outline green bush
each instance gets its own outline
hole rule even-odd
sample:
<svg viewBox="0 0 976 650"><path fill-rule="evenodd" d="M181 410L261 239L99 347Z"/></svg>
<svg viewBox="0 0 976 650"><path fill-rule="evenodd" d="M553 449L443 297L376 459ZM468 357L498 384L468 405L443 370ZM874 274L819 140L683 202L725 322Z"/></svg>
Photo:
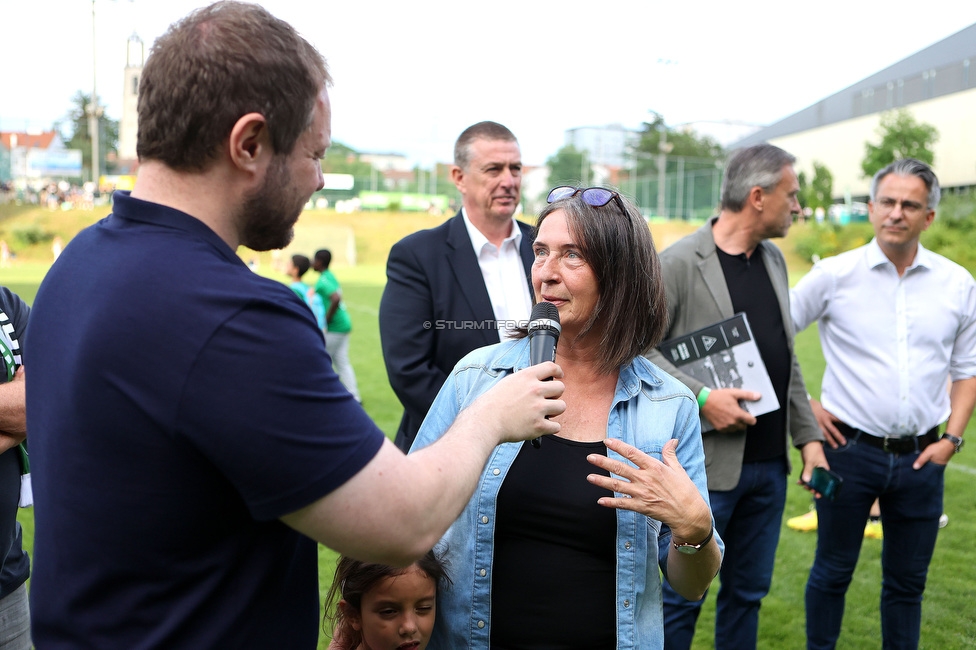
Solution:
<svg viewBox="0 0 976 650"><path fill-rule="evenodd" d="M55 235L54 233L46 230L37 225L31 225L15 229L12 233L15 239L21 246L26 247L47 242L52 241Z"/></svg>
<svg viewBox="0 0 976 650"><path fill-rule="evenodd" d="M972 272L976 270L976 197L969 193L948 195L943 198L937 211L936 219L920 239L925 247L949 258Z"/></svg>
<svg viewBox="0 0 976 650"><path fill-rule="evenodd" d="M795 236L795 249L798 255L805 260L828 257L865 244L873 237L873 231L870 223L856 223L844 225L827 223L823 224L811 224Z"/></svg>
<svg viewBox="0 0 976 650"><path fill-rule="evenodd" d="M976 272L976 195L967 192L944 196L937 210L937 217L928 230L922 233L921 240L923 246L956 262L972 272ZM856 223L841 225L831 223L819 224L808 223L795 228L795 233L791 238L795 243L795 252L804 260L827 257L861 246L871 240L875 234L870 223Z"/></svg>

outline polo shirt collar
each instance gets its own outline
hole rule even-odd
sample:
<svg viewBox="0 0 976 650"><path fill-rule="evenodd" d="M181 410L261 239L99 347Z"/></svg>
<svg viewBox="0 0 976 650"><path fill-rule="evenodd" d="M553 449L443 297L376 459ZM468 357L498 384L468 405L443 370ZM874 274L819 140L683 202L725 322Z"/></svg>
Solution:
<svg viewBox="0 0 976 650"><path fill-rule="evenodd" d="M182 231L206 241L215 247L227 259L244 264L234 250L200 219L174 208L132 197L129 190L117 190L113 194L112 216L123 220Z"/></svg>

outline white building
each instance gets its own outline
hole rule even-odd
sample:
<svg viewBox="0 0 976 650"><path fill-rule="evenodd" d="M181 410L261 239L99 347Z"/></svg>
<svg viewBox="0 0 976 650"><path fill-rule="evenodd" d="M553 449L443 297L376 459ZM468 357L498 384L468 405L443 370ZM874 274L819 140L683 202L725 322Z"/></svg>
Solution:
<svg viewBox="0 0 976 650"><path fill-rule="evenodd" d="M866 142L879 143L878 126L883 111L906 108L917 121L932 125L938 130L939 138L934 147L934 170L944 188L976 186L976 71L976 23L809 107L736 142L736 148L768 141L797 156L797 169L812 177L814 160L823 164L832 172L834 198L862 199L868 196L870 179L864 177L861 168Z"/></svg>
<svg viewBox="0 0 976 650"><path fill-rule="evenodd" d="M574 146L577 151L587 151L587 162L593 165L618 168L626 166L630 147L637 143L640 136L640 131L626 128L619 124L613 124L604 126L586 126L569 129L564 132L564 144Z"/></svg>

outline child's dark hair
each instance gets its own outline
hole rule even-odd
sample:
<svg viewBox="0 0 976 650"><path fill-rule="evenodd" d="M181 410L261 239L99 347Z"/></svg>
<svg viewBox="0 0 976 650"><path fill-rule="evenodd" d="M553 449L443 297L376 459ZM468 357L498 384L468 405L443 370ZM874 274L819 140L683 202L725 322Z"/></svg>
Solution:
<svg viewBox="0 0 976 650"><path fill-rule="evenodd" d="M328 249L321 249L316 251L314 255L314 259L321 264L324 269L328 269L331 263L332 255L331 251Z"/></svg>
<svg viewBox="0 0 976 650"><path fill-rule="evenodd" d="M301 278L309 269L311 265L310 261L308 257L300 254L296 254L291 257L292 263L298 272L298 277Z"/></svg>
<svg viewBox="0 0 976 650"><path fill-rule="evenodd" d="M342 647L352 649L358 647L362 641L361 632L354 630L344 616L338 605L339 601L343 600L355 609L360 610L363 595L376 586L380 581L389 577L403 574L407 569L380 564L364 562L342 555L338 561L333 581L325 600L325 623L331 623L332 630L324 630L335 638L342 640ZM431 549L416 564L421 571L433 580L438 591L444 585L449 585L450 581L444 565Z"/></svg>

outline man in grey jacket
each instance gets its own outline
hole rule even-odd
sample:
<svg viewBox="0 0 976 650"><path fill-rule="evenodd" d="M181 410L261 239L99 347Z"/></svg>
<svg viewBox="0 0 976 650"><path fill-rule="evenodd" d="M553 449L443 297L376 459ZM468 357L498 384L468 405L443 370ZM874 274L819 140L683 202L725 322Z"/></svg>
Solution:
<svg viewBox="0 0 976 650"><path fill-rule="evenodd" d="M729 159L723 184L720 215L661 253L662 270L667 291L670 328L666 338L681 336L745 312L781 408L755 418L742 404L760 399L760 394L746 388L711 388L676 368L656 349L647 356L687 385L698 398L703 424L710 425L703 435L710 502L719 534L727 543L716 610L716 648L755 648L761 600L769 590L789 476L788 433L803 457L802 482L808 481L815 465L827 466L822 446L823 437L810 409L805 386L793 349L793 331L789 307L787 271L783 254L767 239L785 236L799 207L797 177L793 168L795 157L767 143L735 151ZM685 600L664 583L665 647L669 649L690 648L701 603Z"/></svg>

